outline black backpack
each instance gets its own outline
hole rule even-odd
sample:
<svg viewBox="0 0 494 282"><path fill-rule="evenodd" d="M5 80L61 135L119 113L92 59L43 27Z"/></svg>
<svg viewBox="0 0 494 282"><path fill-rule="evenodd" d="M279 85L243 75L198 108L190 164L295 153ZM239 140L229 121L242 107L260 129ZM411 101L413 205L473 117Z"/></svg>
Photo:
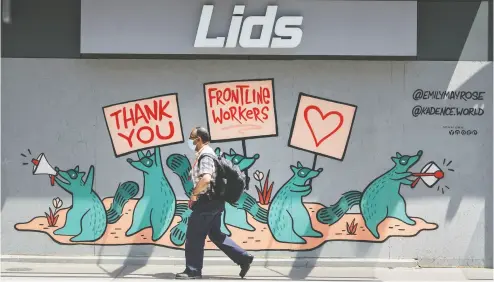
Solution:
<svg viewBox="0 0 494 282"><path fill-rule="evenodd" d="M198 164L199 165L202 158L207 156L212 158L215 162L216 174L215 183L213 187L213 193L215 197L225 201L231 204L235 204L239 199L243 192L246 188L246 178L237 165L233 164L230 160L226 159L222 154L219 157L215 155L207 153L204 153L199 157Z"/></svg>

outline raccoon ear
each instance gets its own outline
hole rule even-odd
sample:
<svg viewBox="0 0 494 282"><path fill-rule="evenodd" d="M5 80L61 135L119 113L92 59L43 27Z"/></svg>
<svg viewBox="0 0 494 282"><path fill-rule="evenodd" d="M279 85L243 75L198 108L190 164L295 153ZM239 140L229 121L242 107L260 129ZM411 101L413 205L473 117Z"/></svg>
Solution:
<svg viewBox="0 0 494 282"><path fill-rule="evenodd" d="M77 172L79 172L79 166L77 166L73 169Z"/></svg>
<svg viewBox="0 0 494 282"><path fill-rule="evenodd" d="M146 156L149 156L147 157L151 156L151 152L149 151L147 151Z"/></svg>
<svg viewBox="0 0 494 282"><path fill-rule="evenodd" d="M232 148L230 148L230 154L232 155L236 154L235 150Z"/></svg>
<svg viewBox="0 0 494 282"><path fill-rule="evenodd" d="M300 161L297 161L297 167L299 168L303 167L303 166Z"/></svg>
<svg viewBox="0 0 494 282"><path fill-rule="evenodd" d="M402 156L398 151L396 154L396 157L401 158Z"/></svg>
<svg viewBox="0 0 494 282"><path fill-rule="evenodd" d="M295 173L297 173L298 169L298 168L292 165L290 165L290 169Z"/></svg>
<svg viewBox="0 0 494 282"><path fill-rule="evenodd" d="M137 151L138 158L139 160L145 157L145 156L142 150L138 150L140 151Z"/></svg>

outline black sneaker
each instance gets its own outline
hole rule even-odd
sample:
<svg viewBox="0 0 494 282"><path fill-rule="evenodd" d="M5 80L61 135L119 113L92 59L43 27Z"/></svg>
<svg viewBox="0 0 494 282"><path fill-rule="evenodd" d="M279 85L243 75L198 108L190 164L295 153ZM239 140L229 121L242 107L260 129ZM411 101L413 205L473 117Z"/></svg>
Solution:
<svg viewBox="0 0 494 282"><path fill-rule="evenodd" d="M249 270L254 258L252 255L248 255L247 262L241 265L240 264L241 270L239 276L243 279Z"/></svg>
<svg viewBox="0 0 494 282"><path fill-rule="evenodd" d="M181 273L177 273L175 277L177 279L200 279L202 278L201 274L200 274L193 272L192 272L187 269Z"/></svg>

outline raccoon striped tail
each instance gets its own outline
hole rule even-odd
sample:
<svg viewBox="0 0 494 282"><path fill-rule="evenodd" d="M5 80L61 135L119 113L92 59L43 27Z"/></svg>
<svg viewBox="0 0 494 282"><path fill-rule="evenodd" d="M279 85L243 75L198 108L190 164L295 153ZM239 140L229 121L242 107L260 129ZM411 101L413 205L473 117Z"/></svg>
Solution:
<svg viewBox="0 0 494 282"><path fill-rule="evenodd" d="M166 163L169 168L179 177L186 195L189 197L194 187L193 182L189 178L189 174L191 170L191 166L189 161L187 157L183 155L177 154L172 154L167 158Z"/></svg>
<svg viewBox="0 0 494 282"><path fill-rule="evenodd" d="M320 209L316 214L317 220L325 224L331 225L339 221L343 216L349 210L354 206L360 204L361 197L362 193L359 191L349 191L344 193L340 199L336 204Z"/></svg>
<svg viewBox="0 0 494 282"><path fill-rule="evenodd" d="M179 203L177 204L176 205L175 216L179 216L179 217L183 218L183 214L188 210L189 210L188 205L188 203Z"/></svg>
<svg viewBox="0 0 494 282"><path fill-rule="evenodd" d="M248 212L256 221L267 224L268 219L268 211L260 206L252 196L244 192L241 196L240 198L233 206L239 209L242 209Z"/></svg>
<svg viewBox="0 0 494 282"><path fill-rule="evenodd" d="M126 203L132 198L136 196L139 191L139 187L137 183L132 181L128 181L123 183L118 187L112 203L109 209L106 211L108 224L112 224L115 223L121 218L123 209Z"/></svg>
<svg viewBox="0 0 494 282"><path fill-rule="evenodd" d="M170 233L170 239L172 243L176 246L182 246L185 242L188 223L188 220L192 212L188 207L188 203L179 203L181 204L177 204L176 209L175 215L179 216L181 217L181 221L174 227L172 229Z"/></svg>

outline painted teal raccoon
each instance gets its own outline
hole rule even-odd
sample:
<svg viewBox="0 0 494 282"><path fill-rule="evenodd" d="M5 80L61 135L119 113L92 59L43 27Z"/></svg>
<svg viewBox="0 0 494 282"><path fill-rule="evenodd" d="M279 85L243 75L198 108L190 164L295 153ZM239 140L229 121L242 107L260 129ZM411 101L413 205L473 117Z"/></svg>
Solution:
<svg viewBox="0 0 494 282"><path fill-rule="evenodd" d="M240 229L251 231L256 229L248 223L246 211L257 221L263 223L267 223L267 210L261 207L254 198L248 193L244 192L236 203L232 205L228 203L225 203L225 210L222 215L225 224L222 224L222 232L228 235L232 235L227 226L228 225L236 227ZM259 154L256 154L251 158L238 154L231 148L229 154L223 153L224 157L239 167L242 172L252 167L259 157ZM215 151L218 156L221 154L220 148L216 148Z"/></svg>
<svg viewBox="0 0 494 282"><path fill-rule="evenodd" d="M94 167L90 166L86 179L82 179L86 173L79 171L79 165L74 168L64 171L56 167L57 175L55 182L62 188L72 195L72 205L67 212L66 221L64 226L54 231L54 235L76 236L69 240L75 242L92 242L98 240L105 233L107 224L115 223L120 219L124 205L139 192L138 186L135 182L129 181L120 185L117 190L112 204L109 210L105 210L103 203L97 193L93 190L94 178Z"/></svg>
<svg viewBox="0 0 494 282"><path fill-rule="evenodd" d="M139 159L135 161L129 158L127 160L129 164L143 173L144 179L144 185L143 194L136 205L133 215L133 221L131 227L127 230L126 235L131 236L144 229L150 227L152 228L152 240L156 241L161 238L168 229L175 215L176 203L175 194L164 173L161 158L160 147L154 147L154 153L149 152L145 153L138 150L137 154Z"/></svg>
<svg viewBox="0 0 494 282"><path fill-rule="evenodd" d="M415 221L409 218L406 212L406 204L404 199L399 193L401 185L411 185L412 181L406 178L412 176L412 173L408 171L414 164L418 162L423 153L420 149L415 156L402 155L396 152L396 157L390 157L395 164L391 169L375 179L366 187L362 193L358 191L352 191L345 193L337 203L329 207L323 208L317 212L317 218L320 222L331 225L335 223L351 208L356 205L360 204L360 209L367 228L375 238L379 239L380 235L377 229L380 223L388 217L392 217L400 220L409 225L415 225Z"/></svg>
<svg viewBox="0 0 494 282"><path fill-rule="evenodd" d="M301 237L314 237L318 238L323 236L321 233L313 229L309 213L305 207L302 198L310 194L312 190L311 184L308 184L310 180L318 176L323 170L322 168L315 170L305 167L298 161L296 166L290 165L293 175L278 191L273 198L268 213L268 224L271 232L276 241L284 243L305 244L306 240Z"/></svg>

